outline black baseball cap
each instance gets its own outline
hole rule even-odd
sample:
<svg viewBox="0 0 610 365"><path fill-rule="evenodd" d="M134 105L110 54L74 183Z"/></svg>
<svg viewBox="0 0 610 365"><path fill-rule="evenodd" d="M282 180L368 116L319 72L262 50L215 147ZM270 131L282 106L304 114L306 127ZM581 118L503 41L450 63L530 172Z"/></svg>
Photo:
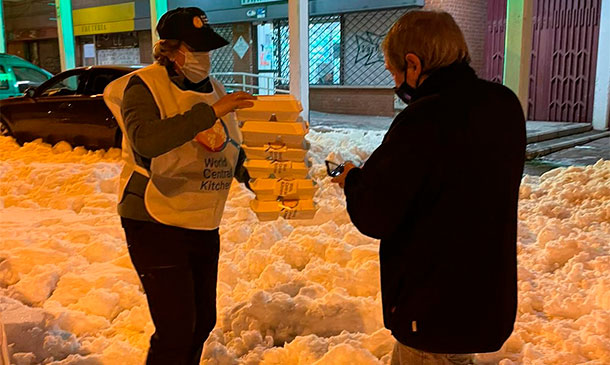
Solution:
<svg viewBox="0 0 610 365"><path fill-rule="evenodd" d="M196 51L205 52L220 48L230 43L213 30L209 24L208 19L204 11L196 7L189 7L187 8L176 8L165 13L160 19L157 26L157 32L161 40L162 39L182 40Z"/></svg>

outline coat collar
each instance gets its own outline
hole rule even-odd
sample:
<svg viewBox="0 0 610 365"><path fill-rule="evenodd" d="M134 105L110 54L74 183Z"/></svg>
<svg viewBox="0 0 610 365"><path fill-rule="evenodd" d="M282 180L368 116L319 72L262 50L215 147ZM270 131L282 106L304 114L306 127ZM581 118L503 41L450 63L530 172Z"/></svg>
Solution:
<svg viewBox="0 0 610 365"><path fill-rule="evenodd" d="M477 78L475 71L466 63L456 63L432 72L429 77L424 80L420 86L416 89L409 105L415 104L417 100L432 95L442 93L453 90L450 94L456 97L464 97L464 92L456 93L455 90L459 88L463 89L467 89ZM384 142L393 128L404 121L403 115L410 107L406 107L394 120L388 130L384 138Z"/></svg>
<svg viewBox="0 0 610 365"><path fill-rule="evenodd" d="M455 63L446 67L441 68L434 71L428 76L416 90L411 100L412 103L423 97L435 94L440 93L447 89L452 89L471 82L477 78L475 71L466 63L462 62L463 63Z"/></svg>

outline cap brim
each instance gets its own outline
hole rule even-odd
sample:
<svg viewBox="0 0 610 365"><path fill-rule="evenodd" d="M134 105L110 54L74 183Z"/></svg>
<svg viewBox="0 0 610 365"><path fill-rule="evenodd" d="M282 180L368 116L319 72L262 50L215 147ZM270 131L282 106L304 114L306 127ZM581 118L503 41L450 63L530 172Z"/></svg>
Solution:
<svg viewBox="0 0 610 365"><path fill-rule="evenodd" d="M230 43L213 30L210 28L202 28L201 31L200 36L186 43L196 51L202 52L206 52L223 47Z"/></svg>

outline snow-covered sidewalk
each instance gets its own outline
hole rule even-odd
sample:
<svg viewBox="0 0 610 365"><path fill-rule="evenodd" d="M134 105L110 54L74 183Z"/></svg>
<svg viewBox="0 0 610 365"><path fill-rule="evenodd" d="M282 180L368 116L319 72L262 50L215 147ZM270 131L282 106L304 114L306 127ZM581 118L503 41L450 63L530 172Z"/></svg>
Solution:
<svg viewBox="0 0 610 365"><path fill-rule="evenodd" d="M152 327L145 298L130 262L115 207L118 176L122 166L118 150L92 152L62 144L52 147L36 141L19 148L12 139L0 137L0 307L14 364L143 364ZM313 176L321 186L316 197L320 210L313 221L259 223L248 205L253 196L244 187L234 183L221 229L222 248L219 271L218 322L204 350L204 362L210 364L388 364L394 340L382 324L378 274L377 241L361 235L349 222L342 192L325 175L323 160L330 152L345 151L343 157L363 161L381 141L382 132L343 129L309 134L314 162ZM595 166L555 170L539 178L525 177L521 192L519 232L519 273L520 305L515 331L500 353L479 355L480 362L508 364L609 364L610 356L610 162L599 162ZM473 292L469 300L486 300Z"/></svg>

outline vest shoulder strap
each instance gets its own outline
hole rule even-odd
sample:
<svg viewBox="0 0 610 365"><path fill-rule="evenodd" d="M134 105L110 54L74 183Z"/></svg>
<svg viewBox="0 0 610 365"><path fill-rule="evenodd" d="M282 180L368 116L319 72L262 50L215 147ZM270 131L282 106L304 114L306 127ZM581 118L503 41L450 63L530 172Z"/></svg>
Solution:
<svg viewBox="0 0 610 365"><path fill-rule="evenodd" d="M147 169L137 164L135 157L135 152L128 139L125 125L122 116L121 108L125 90L130 80L138 71L128 74L112 82L105 88L103 96L105 103L115 118L123 136L122 143L122 147L124 159L130 164L134 171L135 171L146 177L150 177L150 173Z"/></svg>

